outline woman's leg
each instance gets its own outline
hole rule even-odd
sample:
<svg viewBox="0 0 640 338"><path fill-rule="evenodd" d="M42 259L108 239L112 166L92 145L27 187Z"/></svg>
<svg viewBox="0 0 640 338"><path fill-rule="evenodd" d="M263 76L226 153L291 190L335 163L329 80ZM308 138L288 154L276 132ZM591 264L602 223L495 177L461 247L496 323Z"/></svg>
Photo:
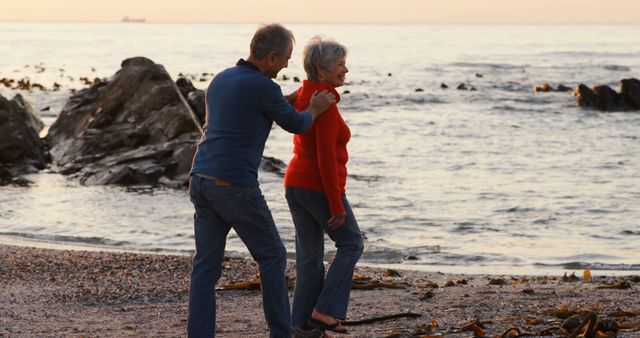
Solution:
<svg viewBox="0 0 640 338"><path fill-rule="evenodd" d="M335 243L337 250L336 255L331 264L326 277L324 286L318 298L315 309L320 312L341 319L345 319L347 314L347 310L355 266L361 255L363 250L363 242L362 235L352 210L345 196L343 196L343 202L346 212L346 219L344 224L338 228L334 230L329 229L325 220L324 227L330 237Z"/></svg>
<svg viewBox="0 0 640 338"><path fill-rule="evenodd" d="M293 220L296 232L296 280L293 303L292 316L292 327L308 328L308 322L324 283L324 235L322 227L304 206L309 203L313 203L305 193L304 189L293 188L287 187L286 192L286 197Z"/></svg>

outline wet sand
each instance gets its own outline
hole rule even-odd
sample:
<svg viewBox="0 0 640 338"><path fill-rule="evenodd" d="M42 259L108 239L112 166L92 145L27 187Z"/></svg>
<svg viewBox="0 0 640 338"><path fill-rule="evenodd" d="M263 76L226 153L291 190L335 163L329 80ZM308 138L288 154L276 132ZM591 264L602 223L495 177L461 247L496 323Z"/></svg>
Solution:
<svg viewBox="0 0 640 338"><path fill-rule="evenodd" d="M186 337L186 324L190 257L151 254L60 250L7 245L0 245L0 337L88 337ZM560 328L567 315L592 311L602 323L604 319L631 328L619 330L618 337L640 337L640 276L599 276L586 283L581 277L564 279L560 276L513 276L461 275L358 267L357 274L365 283L401 287L396 289L378 287L371 290L353 289L349 311L349 321L408 312L420 314L419 318L402 318L349 327L352 334L342 337L421 337L425 336L470 337L483 332L487 336L499 336L512 327L523 333L540 333L544 330L555 336L562 336ZM218 337L267 337L268 331L263 317L260 290L218 290ZM218 287L254 279L258 268L252 261L238 258L226 258L224 271ZM294 266L290 263L287 275L294 278Z"/></svg>

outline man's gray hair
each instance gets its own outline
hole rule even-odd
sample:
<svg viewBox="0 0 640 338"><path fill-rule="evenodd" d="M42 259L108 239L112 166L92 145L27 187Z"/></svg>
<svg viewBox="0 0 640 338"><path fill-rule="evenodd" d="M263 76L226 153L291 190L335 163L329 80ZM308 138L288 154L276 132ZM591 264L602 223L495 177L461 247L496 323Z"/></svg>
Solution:
<svg viewBox="0 0 640 338"><path fill-rule="evenodd" d="M309 79L315 82L319 82L317 67L320 67L324 69L329 69L336 60L346 57L347 53L346 47L330 39L324 39L320 36L315 36L308 42L303 51L303 63L304 69Z"/></svg>
<svg viewBox="0 0 640 338"><path fill-rule="evenodd" d="M279 24L271 24L269 25L265 25L259 28L255 33L250 44L250 55L259 60L264 59L269 53L274 52L280 55L286 55L288 49L295 41L293 33L289 30Z"/></svg>

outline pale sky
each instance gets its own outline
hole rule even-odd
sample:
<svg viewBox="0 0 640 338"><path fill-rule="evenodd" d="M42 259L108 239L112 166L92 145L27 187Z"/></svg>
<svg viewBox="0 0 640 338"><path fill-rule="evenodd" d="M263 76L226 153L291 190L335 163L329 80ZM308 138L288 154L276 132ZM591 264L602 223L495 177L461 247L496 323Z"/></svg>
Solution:
<svg viewBox="0 0 640 338"><path fill-rule="evenodd" d="M103 1L81 0L0 0L0 22L13 21L63 21L100 22L119 21L125 16L136 18L144 18L149 22L207 22L268 23L272 22L289 23L459 23L465 24L486 23L534 24L640 24L640 0L383 0L326 0L322 1L288 0L142 0L111 0Z"/></svg>

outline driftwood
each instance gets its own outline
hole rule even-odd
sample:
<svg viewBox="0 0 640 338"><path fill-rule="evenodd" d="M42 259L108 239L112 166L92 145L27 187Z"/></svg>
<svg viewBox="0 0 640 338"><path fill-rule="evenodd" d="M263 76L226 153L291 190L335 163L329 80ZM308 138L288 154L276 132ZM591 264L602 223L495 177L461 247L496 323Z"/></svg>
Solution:
<svg viewBox="0 0 640 338"><path fill-rule="evenodd" d="M408 312L406 313L401 313L389 315L358 320L352 321L341 321L341 324L345 326L354 326L368 324L376 322L394 319L401 318L417 318L423 316L420 314Z"/></svg>
<svg viewBox="0 0 640 338"><path fill-rule="evenodd" d="M405 289L407 286L397 283L390 282L372 281L358 281L354 280L353 282L352 289L357 290L371 290L380 288L401 289Z"/></svg>
<svg viewBox="0 0 640 338"><path fill-rule="evenodd" d="M218 290L260 290L261 288L261 284L259 279L255 279L253 280L247 281L230 284L229 284L216 288Z"/></svg>

